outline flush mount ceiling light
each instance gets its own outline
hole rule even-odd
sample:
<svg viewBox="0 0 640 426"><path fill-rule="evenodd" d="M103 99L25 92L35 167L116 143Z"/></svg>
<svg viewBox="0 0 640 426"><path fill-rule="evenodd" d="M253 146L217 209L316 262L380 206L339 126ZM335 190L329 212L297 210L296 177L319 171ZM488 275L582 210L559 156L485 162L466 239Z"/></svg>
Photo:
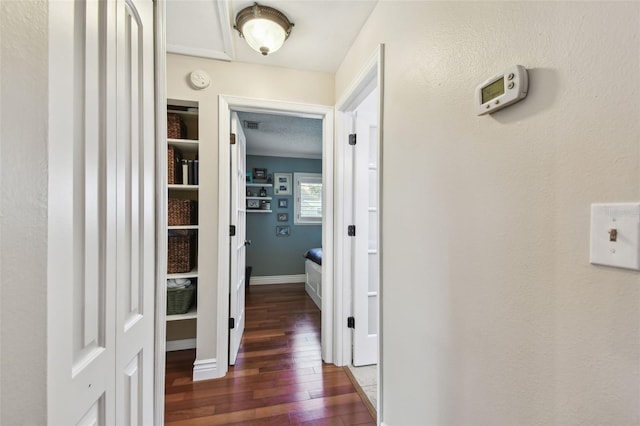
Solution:
<svg viewBox="0 0 640 426"><path fill-rule="evenodd" d="M254 5L243 9L236 15L236 23L234 27L247 42L250 47L265 56L280 49L286 39L288 38L292 28L294 26L283 13L276 9L255 3Z"/></svg>

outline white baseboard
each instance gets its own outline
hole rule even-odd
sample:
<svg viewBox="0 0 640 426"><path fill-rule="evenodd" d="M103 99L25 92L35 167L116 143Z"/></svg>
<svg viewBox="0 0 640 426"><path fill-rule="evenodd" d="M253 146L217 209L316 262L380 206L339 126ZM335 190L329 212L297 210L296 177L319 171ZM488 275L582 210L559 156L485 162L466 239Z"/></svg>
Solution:
<svg viewBox="0 0 640 426"><path fill-rule="evenodd" d="M275 284L298 283L304 283L306 280L306 274L298 274L296 275L268 276L252 276L250 279L250 285L268 285Z"/></svg>
<svg viewBox="0 0 640 426"><path fill-rule="evenodd" d="M217 360L214 358L211 359L199 360L194 361L193 376L193 381L196 381L212 379L220 377L217 370Z"/></svg>
<svg viewBox="0 0 640 426"><path fill-rule="evenodd" d="M196 338L191 339L171 340L166 341L166 351L168 352L172 351L176 351L196 348Z"/></svg>

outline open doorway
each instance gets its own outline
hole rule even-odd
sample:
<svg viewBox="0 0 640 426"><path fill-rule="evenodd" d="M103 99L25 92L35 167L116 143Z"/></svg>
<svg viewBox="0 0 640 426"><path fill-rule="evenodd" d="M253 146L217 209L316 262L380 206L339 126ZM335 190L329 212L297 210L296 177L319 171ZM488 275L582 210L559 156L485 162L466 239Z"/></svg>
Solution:
<svg viewBox="0 0 640 426"><path fill-rule="evenodd" d="M306 264L303 256L308 253L322 253L322 119L276 114L232 111L231 126L234 137L231 145L230 200L232 230L230 260L230 298L229 365L235 365L240 350L249 307L246 302L250 286L295 283L307 283L302 287L309 290L308 295L320 309L321 286L311 287L305 273Z"/></svg>
<svg viewBox="0 0 640 426"><path fill-rule="evenodd" d="M255 285L266 285L274 283L305 282L304 254L310 249L322 247L322 119L260 113L239 112L238 117L247 141L246 158L246 209L247 240L251 242L246 251L247 267L251 269L250 280ZM295 194L302 188L303 194Z"/></svg>
<svg viewBox="0 0 640 426"><path fill-rule="evenodd" d="M322 278L323 294L321 314L321 331L322 359L326 362L333 363L333 308L332 304L333 270L333 179L333 108L324 106L299 104L243 98L220 96L219 109L219 121L220 141L226 140L231 132L231 120L232 112L241 113L266 113L276 115L318 119L322 124L322 207L323 211L321 239L324 256L322 268ZM233 175L231 153L226 144L219 144L219 233L221 237L218 245L220 265L230 264L230 246L229 227L234 225L230 217L232 189L230 180ZM228 343L229 330L225 327L229 322L230 314L228 302L230 293L229 282L229 271L234 269L237 265L230 265L230 269L220 267L218 279L218 313L217 360L220 374L226 374L229 362Z"/></svg>

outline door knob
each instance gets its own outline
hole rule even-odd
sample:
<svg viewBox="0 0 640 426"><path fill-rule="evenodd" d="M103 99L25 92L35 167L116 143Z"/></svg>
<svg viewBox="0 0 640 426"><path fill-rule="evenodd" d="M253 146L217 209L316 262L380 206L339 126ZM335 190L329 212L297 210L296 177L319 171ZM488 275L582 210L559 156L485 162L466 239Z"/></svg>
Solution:
<svg viewBox="0 0 640 426"><path fill-rule="evenodd" d="M245 240L245 246L250 246L252 242L250 241L252 240Z"/></svg>

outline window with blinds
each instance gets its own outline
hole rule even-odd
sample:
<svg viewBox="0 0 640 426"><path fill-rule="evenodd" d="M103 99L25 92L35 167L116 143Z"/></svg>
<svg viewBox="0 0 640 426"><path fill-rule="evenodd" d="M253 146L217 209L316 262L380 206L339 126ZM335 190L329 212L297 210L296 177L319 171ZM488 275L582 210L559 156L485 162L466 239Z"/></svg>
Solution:
<svg viewBox="0 0 640 426"><path fill-rule="evenodd" d="M315 173L294 173L294 224L300 225L311 224L322 224L322 175Z"/></svg>

